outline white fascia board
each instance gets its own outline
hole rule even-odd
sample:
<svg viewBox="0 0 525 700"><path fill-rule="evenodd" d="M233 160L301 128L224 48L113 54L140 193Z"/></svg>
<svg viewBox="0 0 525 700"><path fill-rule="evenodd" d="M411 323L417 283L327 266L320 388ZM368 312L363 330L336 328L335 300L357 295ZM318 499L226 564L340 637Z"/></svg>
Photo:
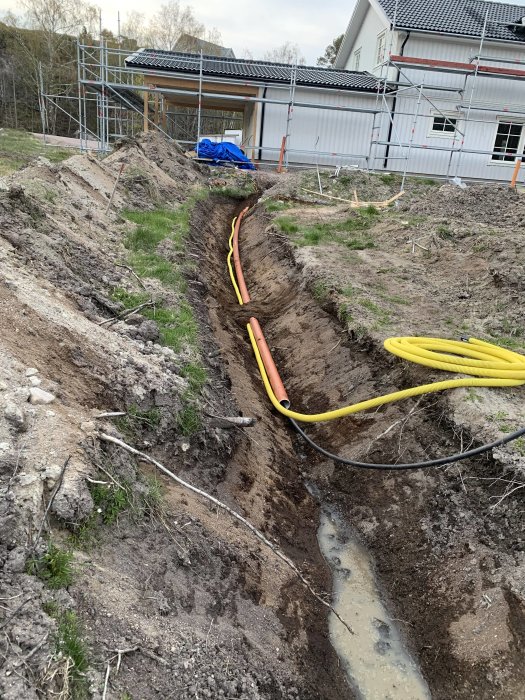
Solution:
<svg viewBox="0 0 525 700"><path fill-rule="evenodd" d="M334 68L340 68L344 69L352 50L353 44L362 24L369 6L369 0L357 0L351 17L346 30L345 34L334 63Z"/></svg>

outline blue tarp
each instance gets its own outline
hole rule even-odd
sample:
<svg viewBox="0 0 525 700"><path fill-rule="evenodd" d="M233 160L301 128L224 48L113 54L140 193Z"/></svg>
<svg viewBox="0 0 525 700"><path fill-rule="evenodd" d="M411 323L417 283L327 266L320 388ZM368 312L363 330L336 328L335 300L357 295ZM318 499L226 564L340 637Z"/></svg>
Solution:
<svg viewBox="0 0 525 700"><path fill-rule="evenodd" d="M229 142L215 143L207 139L203 139L195 146L195 150L200 158L212 159L214 163L221 165L225 162L233 162L238 167L242 169L247 169L256 170L253 164L234 143Z"/></svg>

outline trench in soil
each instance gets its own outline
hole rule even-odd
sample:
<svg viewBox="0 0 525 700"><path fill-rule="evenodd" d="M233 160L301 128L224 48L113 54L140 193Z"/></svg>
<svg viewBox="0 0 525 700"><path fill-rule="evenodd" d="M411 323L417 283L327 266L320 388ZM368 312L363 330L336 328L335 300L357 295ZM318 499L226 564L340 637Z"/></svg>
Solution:
<svg viewBox="0 0 525 700"><path fill-rule="evenodd" d="M213 211L196 208L192 226L203 235L207 252L200 271L207 290L206 303L210 323L240 414L257 418L255 426L243 432L217 491L219 497L233 504L259 528L269 534L320 590L332 591L332 573L320 551L317 536L321 520L319 500L342 520L343 546L350 532L356 547L364 547L371 558L370 576L384 603L384 621L424 677L434 698L509 698L521 686L525 676L519 657L524 638L516 624L511 644L491 660L492 668L511 669L499 684L487 683L487 666L476 659L460 658L451 651L449 624L472 607L479 566L457 542L462 507L469 509L470 530L483 530L489 492L475 493L458 506L458 478L453 469L396 473L353 470L321 458L300 442L285 420L269 405L245 330L250 315L259 319L294 407L307 412L320 411L434 379L425 369L397 362L366 339L354 343L333 315L322 309L311 296L287 242L267 234L268 216L257 207L246 217L241 230L241 260L252 302L244 308L238 306L226 269L227 244L234 207L219 201ZM372 415L354 416L308 429L319 442L348 457L376 462L394 462L402 453L404 462L455 452L451 430L442 419L444 407L436 397L383 407ZM279 591L279 613L291 644L306 631L307 643L301 662L301 673L323 698L361 697L358 682L350 683L330 641L328 617L325 610L295 580ZM254 599L264 605L272 581L261 575L249 581ZM424 697L424 693L389 696L384 686L382 691L362 691L362 697ZM481 476L490 468L489 461L480 459L464 465ZM394 438L375 439L396 420L403 426ZM319 501L308 492L306 484L313 484ZM440 556L449 537L449 557ZM371 674L380 672L381 664L371 665ZM454 600L443 592L458 592Z"/></svg>

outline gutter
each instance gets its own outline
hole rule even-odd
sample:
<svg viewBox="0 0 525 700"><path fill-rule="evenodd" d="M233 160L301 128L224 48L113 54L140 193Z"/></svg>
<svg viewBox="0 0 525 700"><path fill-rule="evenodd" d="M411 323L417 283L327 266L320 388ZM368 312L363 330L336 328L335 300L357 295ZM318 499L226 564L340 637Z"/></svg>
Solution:
<svg viewBox="0 0 525 700"><path fill-rule="evenodd" d="M390 145L392 137L394 123L395 113L397 102L397 91L393 98L392 107L392 118L389 123L389 128L387 140L388 143L386 147L384 160L383 163L383 167L385 170L388 169L388 161L390 150ZM399 57L402 57L404 54L404 50L410 36L411 32L407 31L406 35L401 45L400 50ZM399 83L401 75L401 71L398 66L397 71L396 83ZM388 75L388 68L387 70L387 77Z"/></svg>

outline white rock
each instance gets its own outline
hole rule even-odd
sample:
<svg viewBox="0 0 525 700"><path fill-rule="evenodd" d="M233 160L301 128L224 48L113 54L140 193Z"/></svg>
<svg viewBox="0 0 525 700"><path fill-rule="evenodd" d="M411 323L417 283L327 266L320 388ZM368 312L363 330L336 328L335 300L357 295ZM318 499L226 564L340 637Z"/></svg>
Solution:
<svg viewBox="0 0 525 700"><path fill-rule="evenodd" d="M26 377L30 377L38 374L39 372L39 370L35 368L28 368L25 373Z"/></svg>
<svg viewBox="0 0 525 700"><path fill-rule="evenodd" d="M81 423L80 427L83 432L90 433L94 431L96 427L94 422L90 421L86 421Z"/></svg>
<svg viewBox="0 0 525 700"><path fill-rule="evenodd" d="M0 381L0 391L4 391L7 390L8 386L4 381Z"/></svg>
<svg viewBox="0 0 525 700"><path fill-rule="evenodd" d="M0 442L0 453L7 452L10 448L10 443L6 442Z"/></svg>
<svg viewBox="0 0 525 700"><path fill-rule="evenodd" d="M187 442L182 442L181 444L181 448L184 453L190 449L190 444Z"/></svg>
<svg viewBox="0 0 525 700"><path fill-rule="evenodd" d="M30 388L30 396L29 400L31 404L38 405L43 405L48 404L55 401L56 397L52 394L41 389L37 387Z"/></svg>
<svg viewBox="0 0 525 700"><path fill-rule="evenodd" d="M31 484L36 482L38 477L34 474L32 474L20 473L18 479L20 485L23 486L27 486Z"/></svg>
<svg viewBox="0 0 525 700"><path fill-rule="evenodd" d="M56 412L52 411L53 410L49 410L47 411L46 412L46 416L51 417L52 417L56 416Z"/></svg>
<svg viewBox="0 0 525 700"><path fill-rule="evenodd" d="M40 379L36 376L32 376L30 377L29 378L30 384L33 386L39 386L41 383L41 379Z"/></svg>
<svg viewBox="0 0 525 700"><path fill-rule="evenodd" d="M6 420L18 430L21 431L25 430L26 426L26 417L24 411L14 403L8 402L4 409L4 416Z"/></svg>

